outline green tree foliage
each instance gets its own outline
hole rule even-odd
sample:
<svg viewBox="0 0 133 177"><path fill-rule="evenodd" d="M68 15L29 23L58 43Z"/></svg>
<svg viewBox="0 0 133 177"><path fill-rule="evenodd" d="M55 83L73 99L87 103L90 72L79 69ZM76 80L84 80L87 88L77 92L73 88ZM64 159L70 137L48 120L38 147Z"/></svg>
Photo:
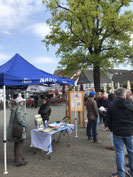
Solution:
<svg viewBox="0 0 133 177"><path fill-rule="evenodd" d="M110 67L113 68L114 64L118 64L126 62L131 62L133 58L133 48L130 44L131 40L131 35L133 32L133 15L132 11L125 11L122 13L121 9L124 7L130 6L130 0L45 0L42 2L46 3L47 8L51 13L51 15L47 22L51 29L51 33L45 37L43 41L47 47L50 45L56 46L57 44L58 48L56 54L61 57L60 66L67 71L72 71L78 69L88 68L89 66L93 68L94 83L96 91L100 91L100 69L106 69Z"/></svg>

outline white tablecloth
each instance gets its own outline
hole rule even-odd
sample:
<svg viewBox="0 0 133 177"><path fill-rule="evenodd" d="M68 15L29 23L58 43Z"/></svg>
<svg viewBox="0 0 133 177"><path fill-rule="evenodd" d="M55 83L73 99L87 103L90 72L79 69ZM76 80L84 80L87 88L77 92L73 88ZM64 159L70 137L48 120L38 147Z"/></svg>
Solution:
<svg viewBox="0 0 133 177"><path fill-rule="evenodd" d="M33 147L41 149L48 152L48 154L52 152L52 135L57 133L58 132L62 131L66 131L70 133L73 131L74 127L74 125L73 124L69 124L67 127L66 125L61 127L61 128L57 130L53 133L48 133L39 131L36 129L32 129L31 132L31 143L30 147ZM53 123L54 126L57 123Z"/></svg>

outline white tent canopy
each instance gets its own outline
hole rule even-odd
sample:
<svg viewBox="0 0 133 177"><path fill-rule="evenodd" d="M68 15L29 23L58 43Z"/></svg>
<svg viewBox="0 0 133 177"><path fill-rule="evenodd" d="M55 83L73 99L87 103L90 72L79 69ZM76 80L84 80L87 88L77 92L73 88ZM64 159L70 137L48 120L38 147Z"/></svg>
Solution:
<svg viewBox="0 0 133 177"><path fill-rule="evenodd" d="M114 93L114 82L112 80L111 87L111 92Z"/></svg>
<svg viewBox="0 0 133 177"><path fill-rule="evenodd" d="M117 88L120 88L120 83L118 81Z"/></svg>
<svg viewBox="0 0 133 177"><path fill-rule="evenodd" d="M55 84L50 86L36 85L29 85L27 88L26 92L33 93L41 93L51 91L49 90L59 89L60 86Z"/></svg>
<svg viewBox="0 0 133 177"><path fill-rule="evenodd" d="M127 84L127 90L129 90L130 92L131 88L130 81L128 79Z"/></svg>

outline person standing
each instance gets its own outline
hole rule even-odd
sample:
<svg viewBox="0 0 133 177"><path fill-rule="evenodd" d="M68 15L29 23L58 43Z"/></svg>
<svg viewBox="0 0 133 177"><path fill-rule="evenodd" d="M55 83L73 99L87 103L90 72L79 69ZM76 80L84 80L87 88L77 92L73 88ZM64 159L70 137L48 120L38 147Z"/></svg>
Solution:
<svg viewBox="0 0 133 177"><path fill-rule="evenodd" d="M38 106L38 99L39 101L38 96L39 95L35 94L34 99L34 105L36 109Z"/></svg>
<svg viewBox="0 0 133 177"><path fill-rule="evenodd" d="M43 120L44 125L45 125L45 121L49 121L49 117L51 113L51 110L50 105L47 101L47 97L44 96L42 99L42 104L39 109L38 114L40 114Z"/></svg>
<svg viewBox="0 0 133 177"><path fill-rule="evenodd" d="M132 96L131 98L132 94L130 90L127 90L126 97L126 99L128 99L132 100Z"/></svg>
<svg viewBox="0 0 133 177"><path fill-rule="evenodd" d="M115 150L114 145L113 134L114 133L110 132L111 144L111 146L107 146L106 149L109 150L113 150L114 151ZM113 102L113 101L115 97L116 96L112 93L111 92L108 96L108 107L106 108L108 108L110 103ZM107 128L107 122L105 119L105 125Z"/></svg>
<svg viewBox="0 0 133 177"><path fill-rule="evenodd" d="M17 106L14 117L14 122L13 120L14 124L16 122L20 125L21 125L23 129L22 134L22 138L15 141L14 146L14 157L15 163L17 167L27 165L27 162L26 162L24 157L22 156L22 152L24 144L24 140L26 137L26 127L27 125L25 119L24 104L24 103L26 100L19 96L19 98L18 96L15 100L18 105Z"/></svg>
<svg viewBox="0 0 133 177"><path fill-rule="evenodd" d="M98 92L97 97L94 99L96 100L98 109L102 106L103 106L103 99L104 101L103 93L102 92ZM100 111L99 112L100 124L103 124L103 117Z"/></svg>
<svg viewBox="0 0 133 177"><path fill-rule="evenodd" d="M91 136L91 131L93 135L93 139L94 143L98 142L97 137L97 126L98 110L97 105L95 100L94 99L96 95L96 92L92 91L91 91L87 99L86 106L88 121L87 128L88 140L90 140Z"/></svg>
<svg viewBox="0 0 133 177"><path fill-rule="evenodd" d="M124 88L117 88L119 89L115 90L115 97L116 97L113 102L111 102L108 108L107 113L107 124L109 128L113 133L114 144L116 155L116 161L117 169L117 173L112 173L112 177L125 177L125 170L124 151L124 143L127 149L129 161L129 166L130 170L127 171L128 175L131 177L133 177L133 105L130 100L126 99L126 94L127 90Z"/></svg>

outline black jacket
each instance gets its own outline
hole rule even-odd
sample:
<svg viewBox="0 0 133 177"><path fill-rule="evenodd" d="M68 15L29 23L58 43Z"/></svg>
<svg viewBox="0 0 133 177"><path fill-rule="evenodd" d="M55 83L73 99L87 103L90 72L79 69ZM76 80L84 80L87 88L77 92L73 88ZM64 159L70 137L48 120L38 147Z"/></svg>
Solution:
<svg viewBox="0 0 133 177"><path fill-rule="evenodd" d="M97 106L99 109L102 105L103 107L103 97L101 98L96 98Z"/></svg>
<svg viewBox="0 0 133 177"><path fill-rule="evenodd" d="M107 115L106 120L107 118L107 124L110 130L111 131L117 136L132 136L133 134L133 103L130 102L132 101L122 98L115 98L110 104L107 111Z"/></svg>
<svg viewBox="0 0 133 177"><path fill-rule="evenodd" d="M43 121L48 120L49 120L49 117L51 113L51 109L49 104L47 102L46 104L42 104L38 112L38 114L41 114L41 116L43 120Z"/></svg>

